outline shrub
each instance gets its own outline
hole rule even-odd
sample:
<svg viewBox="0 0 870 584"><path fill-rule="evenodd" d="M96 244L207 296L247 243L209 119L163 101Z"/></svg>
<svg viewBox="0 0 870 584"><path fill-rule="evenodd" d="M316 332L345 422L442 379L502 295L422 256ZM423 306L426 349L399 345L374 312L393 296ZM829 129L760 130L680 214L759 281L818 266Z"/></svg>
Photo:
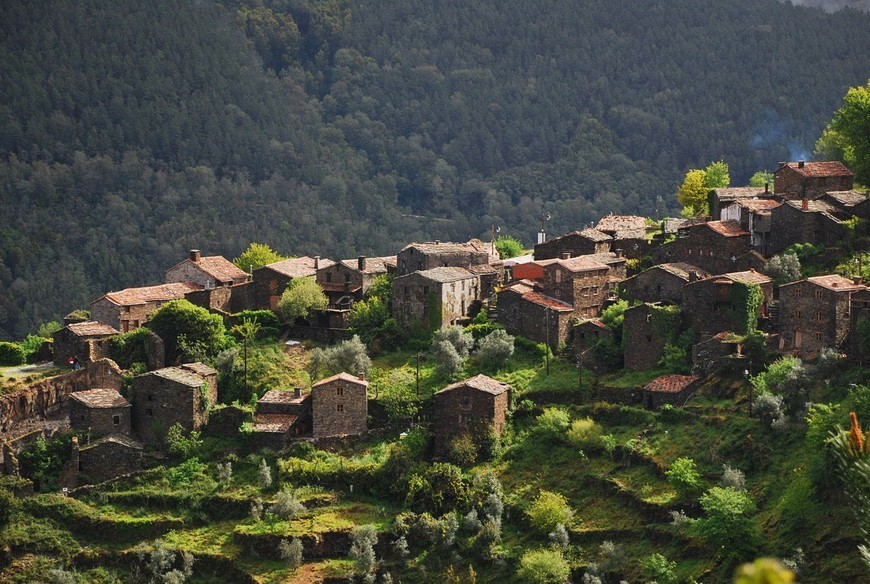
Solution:
<svg viewBox="0 0 870 584"><path fill-rule="evenodd" d="M24 364L26 357L24 349L18 343L2 341L0 344L0 365L9 366L14 366Z"/></svg>
<svg viewBox="0 0 870 584"><path fill-rule="evenodd" d="M738 469L733 468L727 464L723 464L723 474L720 480L720 486L727 488L731 488L740 491L745 490L745 474Z"/></svg>
<svg viewBox="0 0 870 584"><path fill-rule="evenodd" d="M558 523L556 527L548 536L549 541L557 548L563 550L567 549L570 544L570 540L569 535L564 525Z"/></svg>
<svg viewBox="0 0 870 584"><path fill-rule="evenodd" d="M482 524L478 516L477 510L473 508L464 517L462 526L464 530L472 534L478 533L482 526Z"/></svg>
<svg viewBox="0 0 870 584"><path fill-rule="evenodd" d="M435 333L432 341L432 345L445 341L451 344L454 348L459 356L464 359L468 357L470 351L474 344L474 339L472 335L464 331L463 327L454 325L440 330Z"/></svg>
<svg viewBox="0 0 870 584"><path fill-rule="evenodd" d="M476 462L478 455L478 450L471 436L467 433L463 433L453 438L450 442L448 450L448 460L452 463L464 468L470 467Z"/></svg>
<svg viewBox="0 0 870 584"><path fill-rule="evenodd" d="M13 493L2 487L0 487L0 529L6 526L10 519L14 510L17 506L17 500Z"/></svg>
<svg viewBox="0 0 870 584"><path fill-rule="evenodd" d="M292 491L283 490L277 494L275 502L269 508L269 512L282 519L293 519L305 510L305 508Z"/></svg>
<svg viewBox="0 0 870 584"><path fill-rule="evenodd" d="M570 417L567 411L561 408L554 407L544 409L543 413L538 416L536 420L536 429L540 432L551 437L560 436L567 429L570 422Z"/></svg>
<svg viewBox="0 0 870 584"><path fill-rule="evenodd" d="M437 537L439 548L442 550L446 550L454 546L456 535L459 529L459 523L455 513L449 513L440 519L440 528Z"/></svg>
<svg viewBox="0 0 870 584"><path fill-rule="evenodd" d="M558 524L569 525L574 512L567 503L567 499L562 495L558 493L547 491L541 491L537 498L532 502L526 512L533 527L543 534L547 534L555 529Z"/></svg>
<svg viewBox="0 0 870 584"><path fill-rule="evenodd" d="M375 571L377 566L374 548L377 543L377 533L375 529L372 525L363 525L355 528L351 535L352 545L348 555L354 560L355 571L358 575L367 576Z"/></svg>
<svg viewBox="0 0 870 584"><path fill-rule="evenodd" d="M713 487L699 499L706 516L694 521L694 525L702 539L712 548L717 549L722 548L740 557L754 553L757 538L754 526L748 516L755 508L755 504L747 493L730 488Z"/></svg>
<svg viewBox="0 0 870 584"><path fill-rule="evenodd" d="M573 420L567 432L568 441L574 446L578 448L588 449L597 447L601 447L601 438L603 434L603 428L592 419L587 417Z"/></svg>
<svg viewBox="0 0 870 584"><path fill-rule="evenodd" d="M664 584L668 584L676 582L676 577L675 572L676 566L676 562L669 560L661 554L655 553L644 559L642 563L644 572L649 579Z"/></svg>
<svg viewBox="0 0 870 584"><path fill-rule="evenodd" d="M133 331L110 338L108 345L108 356L118 364L122 369L130 369L134 363L143 363L148 361L150 349L150 333L147 328L140 328Z"/></svg>
<svg viewBox="0 0 870 584"><path fill-rule="evenodd" d="M166 476L169 484L174 487L180 487L191 486L200 479L204 478L205 465L199 462L198 458L190 458L177 466L166 470Z"/></svg>
<svg viewBox="0 0 870 584"><path fill-rule="evenodd" d="M400 560L404 560L408 558L410 554L408 544L404 534L394 541L392 546L393 552Z"/></svg>
<svg viewBox="0 0 870 584"><path fill-rule="evenodd" d="M448 463L435 463L422 472L413 474L410 478L406 502L413 509L419 511L429 511L437 515L441 515L459 508L467 508L470 498L470 490L459 467Z"/></svg>
<svg viewBox="0 0 870 584"><path fill-rule="evenodd" d="M166 442L169 452L175 456L186 459L195 455L202 445L202 441L200 438L200 432L196 431L191 431L186 437L184 434L184 428L180 423L176 422L169 429L166 436Z"/></svg>
<svg viewBox="0 0 870 584"><path fill-rule="evenodd" d="M452 344L447 341L443 341L433 342L430 350L430 354L436 365L436 371L439 375L452 378L458 374L464 367L465 359L460 355Z"/></svg>
<svg viewBox="0 0 870 584"><path fill-rule="evenodd" d="M264 508L261 499L255 499L251 504L251 508L250 513L252 520L256 523L262 520L263 512Z"/></svg>
<svg viewBox="0 0 870 584"><path fill-rule="evenodd" d="M792 252L786 252L784 254L770 258L765 264L763 269L764 273L774 279L777 286L799 280L801 277L801 267L800 260L796 254Z"/></svg>
<svg viewBox="0 0 870 584"><path fill-rule="evenodd" d="M353 375L368 373L371 366L371 360L367 354L365 346L358 336L354 335L351 339L342 342L334 346L323 349L315 349L311 355L311 366L315 371L315 375L320 372L329 373L347 372Z"/></svg>
<svg viewBox="0 0 870 584"><path fill-rule="evenodd" d="M500 235L495 241L495 246L499 254L501 260L507 259L523 255L525 250L521 242L512 236L506 235Z"/></svg>
<svg viewBox="0 0 870 584"><path fill-rule="evenodd" d="M292 566L297 566L302 563L303 555L303 544L298 538L294 538L291 540L284 539L280 541L278 548L281 559L287 562Z"/></svg>
<svg viewBox="0 0 870 584"><path fill-rule="evenodd" d="M283 293L277 305L277 312L285 322L293 323L298 319L303 318L307 319L312 311L326 309L328 305L328 298L313 277L302 277L293 279Z"/></svg>
<svg viewBox="0 0 870 584"><path fill-rule="evenodd" d="M496 555L495 548L500 543L502 527L501 521L497 521L492 518L487 518L484 522L475 540L475 546L482 557L489 560L493 559Z"/></svg>
<svg viewBox="0 0 870 584"><path fill-rule="evenodd" d="M145 325L164 340L167 362L173 362L180 355L186 360L200 360L213 357L233 342L228 335L221 315L213 314L204 308L191 304L188 300L181 299L168 302L152 313Z"/></svg>
<svg viewBox="0 0 870 584"><path fill-rule="evenodd" d="M680 496L685 497L690 497L698 492L701 486L701 477L693 458L682 457L675 460L665 474L669 482L677 491Z"/></svg>
<svg viewBox="0 0 870 584"><path fill-rule="evenodd" d="M758 416L761 421L772 428L781 426L785 421L785 415L783 411L783 397L768 393L757 396L753 405L753 413Z"/></svg>
<svg viewBox="0 0 870 584"><path fill-rule="evenodd" d="M232 477L233 471L231 462L228 461L224 463L217 463L216 467L217 469L218 482L224 485L228 485L232 481Z"/></svg>
<svg viewBox="0 0 870 584"><path fill-rule="evenodd" d="M265 459L261 459L258 469L258 481L260 488L264 490L269 488L272 484L272 476L271 469L267 463Z"/></svg>
<svg viewBox="0 0 870 584"><path fill-rule="evenodd" d="M518 577L521 581L533 584L561 584L567 581L570 574L570 567L561 550L555 549L539 549L541 550L528 551L524 553L520 560L520 568L518 572Z"/></svg>
<svg viewBox="0 0 870 584"><path fill-rule="evenodd" d="M244 310L237 313L232 316L232 325L242 324L246 321L255 323L260 325L261 337L266 336L264 330L274 329L277 330L280 326L280 322L276 314L270 310Z"/></svg>
<svg viewBox="0 0 870 584"><path fill-rule="evenodd" d="M486 367L493 369L497 369L505 365L514 352L514 338L505 331L500 329L492 332L478 342L478 346L477 355L481 363Z"/></svg>
<svg viewBox="0 0 870 584"><path fill-rule="evenodd" d="M627 561L627 555L623 546L607 540L599 546L599 565L600 569L606 572L622 572L625 568Z"/></svg>

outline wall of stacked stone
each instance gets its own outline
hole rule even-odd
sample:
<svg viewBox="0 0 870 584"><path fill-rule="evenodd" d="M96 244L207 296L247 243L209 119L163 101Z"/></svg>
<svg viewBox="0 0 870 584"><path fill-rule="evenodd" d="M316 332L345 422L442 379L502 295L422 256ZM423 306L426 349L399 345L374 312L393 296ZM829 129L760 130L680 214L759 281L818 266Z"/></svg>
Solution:
<svg viewBox="0 0 870 584"><path fill-rule="evenodd" d="M26 387L0 397L0 432L8 431L14 424L28 419L41 418L59 411L65 404L72 392L85 390L90 388L87 370L78 370L36 382Z"/></svg>
<svg viewBox="0 0 870 584"><path fill-rule="evenodd" d="M136 448L110 441L104 441L92 446L81 447L79 451L79 472L91 479L101 481L113 478L119 475L131 473L141 469L143 452L141 448Z"/></svg>

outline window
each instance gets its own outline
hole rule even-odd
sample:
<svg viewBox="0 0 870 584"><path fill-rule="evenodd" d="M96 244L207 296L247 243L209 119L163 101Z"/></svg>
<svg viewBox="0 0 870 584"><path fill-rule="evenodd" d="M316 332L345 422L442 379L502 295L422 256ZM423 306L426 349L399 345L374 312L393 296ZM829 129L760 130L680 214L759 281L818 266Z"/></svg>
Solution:
<svg viewBox="0 0 870 584"><path fill-rule="evenodd" d="M816 290L814 293L814 297L817 299L821 299L822 297L822 291L820 290Z"/></svg>
<svg viewBox="0 0 870 584"><path fill-rule="evenodd" d="M345 283L350 283L351 281L351 275L349 274L345 274L345 279L344 277Z"/></svg>
<svg viewBox="0 0 870 584"><path fill-rule="evenodd" d="M403 292L405 296L409 295L410 291L410 290L409 286L405 285L403 288Z"/></svg>
<svg viewBox="0 0 870 584"><path fill-rule="evenodd" d="M820 332L815 332L814 334L815 340L820 341L822 340L822 333Z"/></svg>
<svg viewBox="0 0 870 584"><path fill-rule="evenodd" d="M423 266L422 261L418 261L417 265L417 269L418 271L423 269Z"/></svg>
<svg viewBox="0 0 870 584"><path fill-rule="evenodd" d="M337 387L336 390L336 395L339 396L343 396L343 387Z"/></svg>
<svg viewBox="0 0 870 584"><path fill-rule="evenodd" d="M327 272L326 275L326 282L328 283L332 281L332 274L329 272Z"/></svg>
<svg viewBox="0 0 870 584"><path fill-rule="evenodd" d="M336 404L336 411L340 413L341 413L344 411L343 404L339 403L340 404Z"/></svg>
<svg viewBox="0 0 870 584"><path fill-rule="evenodd" d="M153 394L148 394L147 397L147 401L153 401Z"/></svg>
<svg viewBox="0 0 870 584"><path fill-rule="evenodd" d="M555 273L555 281L556 283L560 283L561 281L561 272L560 270L556 270Z"/></svg>
<svg viewBox="0 0 870 584"><path fill-rule="evenodd" d="M112 420L113 424L116 425L120 425L120 415L116 415L113 415Z"/></svg>
<svg viewBox="0 0 870 584"><path fill-rule="evenodd" d="M646 341L649 343L653 342L652 341L652 335L647 335L646 337Z"/></svg>
<svg viewBox="0 0 870 584"><path fill-rule="evenodd" d="M462 396L460 400L461 405L466 407L470 406L470 397L468 396Z"/></svg>
<svg viewBox="0 0 870 584"><path fill-rule="evenodd" d="M823 320L823 316L821 311L816 311L814 314L814 320L818 321L822 321Z"/></svg>
<svg viewBox="0 0 870 584"><path fill-rule="evenodd" d="M802 288L798 287L794 289L794 296L798 298L802 297Z"/></svg>
<svg viewBox="0 0 870 584"><path fill-rule="evenodd" d="M430 291L430 290L429 286L424 286L423 289L423 293L426 295L428 295Z"/></svg>
<svg viewBox="0 0 870 584"><path fill-rule="evenodd" d="M149 416L153 416L153 409L151 408L147 408L146 410L146 414Z"/></svg>
<svg viewBox="0 0 870 584"><path fill-rule="evenodd" d="M598 294L599 290L600 289L596 286L595 286L591 288L591 293L593 296Z"/></svg>

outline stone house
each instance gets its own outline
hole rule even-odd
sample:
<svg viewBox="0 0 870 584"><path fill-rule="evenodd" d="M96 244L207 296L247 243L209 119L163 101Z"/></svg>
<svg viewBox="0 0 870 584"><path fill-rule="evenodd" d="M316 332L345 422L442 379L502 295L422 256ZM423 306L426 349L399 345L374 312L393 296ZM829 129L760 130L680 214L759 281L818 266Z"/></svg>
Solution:
<svg viewBox="0 0 870 584"><path fill-rule="evenodd" d="M361 300L377 276L396 272L396 256L378 257L367 258L363 255L354 260L342 260L320 268L316 273L316 281L328 296L330 308L351 308L354 302Z"/></svg>
<svg viewBox="0 0 870 584"><path fill-rule="evenodd" d="M642 396L644 407L651 409L658 409L666 403L677 407L684 407L700 382L700 378L696 376L670 374L658 377L642 388Z"/></svg>
<svg viewBox="0 0 870 584"><path fill-rule="evenodd" d="M613 277L613 271L610 266L594 259L590 256L580 256L563 259L542 261L544 276L541 286L543 294L572 305L576 318L591 318L599 316L604 301L609 297L617 279Z"/></svg>
<svg viewBox="0 0 870 584"><path fill-rule="evenodd" d="M739 199L722 209L721 216L723 221L732 220L739 224L742 229L749 232L752 246L763 255L768 255L768 251L771 228L771 211L783 203L773 199Z"/></svg>
<svg viewBox="0 0 870 584"><path fill-rule="evenodd" d="M402 276L410 274L416 271L424 271L442 267L451 267L468 268L473 265L492 264L501 265L497 252L488 244L476 239L472 239L465 243L443 242L439 241L409 244L400 251L396 257L397 265L397 275Z"/></svg>
<svg viewBox="0 0 870 584"><path fill-rule="evenodd" d="M534 260L541 260L561 258L567 254L572 257L598 253L605 253L611 251L611 236L596 229L588 228L582 230L569 233L538 244L534 246Z"/></svg>
<svg viewBox="0 0 870 584"><path fill-rule="evenodd" d="M779 167L774 173L774 192L790 200L809 199L815 199L830 191L847 191L852 189L854 184L854 174L844 165L838 161L829 161L811 162L799 161L797 162L782 162Z"/></svg>
<svg viewBox="0 0 870 584"><path fill-rule="evenodd" d="M434 453L435 457L443 457L448 453L450 444L454 437L472 431L483 430L490 425L498 436L503 432L510 399L510 386L482 374L448 386L436 392L432 415L432 430L435 442Z"/></svg>
<svg viewBox="0 0 870 584"><path fill-rule="evenodd" d="M653 313L658 305L646 303L642 303L625 309L623 327L624 366L625 370L640 371L655 369L664 353L664 348L677 334L678 330L662 330L658 327Z"/></svg>
<svg viewBox="0 0 870 584"><path fill-rule="evenodd" d="M303 394L300 388L293 391L271 390L262 396L258 401L253 421L253 429L257 442L264 446L279 450L287 445L294 438L311 432L311 425L312 405L311 394Z"/></svg>
<svg viewBox="0 0 870 584"><path fill-rule="evenodd" d="M736 356L742 356L743 349L742 343L737 340L739 336L732 332L723 332L692 345L692 372L701 375L706 375L728 360Z"/></svg>
<svg viewBox="0 0 870 584"><path fill-rule="evenodd" d="M528 254L504 260L505 276L505 282L527 279L532 280L538 280L543 278L543 270L541 266L535 262L533 254Z"/></svg>
<svg viewBox="0 0 870 584"><path fill-rule="evenodd" d="M843 222L851 216L822 199L813 200L804 199L796 201L787 201L771 210L771 229L767 251L772 255L781 253L794 243L822 244L826 246L834 246L846 237L847 230Z"/></svg>
<svg viewBox="0 0 870 584"><path fill-rule="evenodd" d="M709 273L696 266L682 262L675 262L656 265L624 280L620 285L630 300L642 302L668 302L677 304L682 301L682 287L688 283L709 277Z"/></svg>
<svg viewBox="0 0 870 584"><path fill-rule="evenodd" d="M605 340L613 338L613 333L600 319L589 319L581 322L573 327L573 344L575 359L584 367L594 369L598 369L600 364L586 351L589 351Z"/></svg>
<svg viewBox="0 0 870 584"><path fill-rule="evenodd" d="M335 436L360 435L367 433L368 403L367 396L368 382L358 377L343 372L315 383L311 390L312 435L316 438Z"/></svg>
<svg viewBox="0 0 870 584"><path fill-rule="evenodd" d="M710 212L710 217L714 220L727 220L729 217L724 216L722 212L726 208L741 200L755 200L773 199L774 195L770 188L771 185L767 184L764 188L748 186L744 187L726 187L711 189L708 195L708 201Z"/></svg>
<svg viewBox="0 0 870 584"><path fill-rule="evenodd" d="M574 310L572 306L563 301L547 296L537 291L528 283L518 282L501 289L497 294L497 311L496 320L503 325L508 333L521 336L537 342L548 343L554 349L568 340L571 327L571 321Z"/></svg>
<svg viewBox="0 0 870 584"><path fill-rule="evenodd" d="M744 285L759 285L763 298L758 310L759 326L763 325L762 320L767 318L768 307L773 297L773 282L769 277L753 270L737 272L723 274L696 281L683 287L683 298L681 307L690 324L700 333L712 336L720 332L733 331L742 332L745 323L741 321L744 316L739 305L740 297L735 286Z"/></svg>
<svg viewBox="0 0 870 584"><path fill-rule="evenodd" d="M849 217L858 217L866 220L870 220L870 198L867 193L853 190L849 191L835 191L829 192L822 196L820 200L831 205L835 208L842 214Z"/></svg>
<svg viewBox="0 0 870 584"><path fill-rule="evenodd" d="M115 434L104 437L80 447L74 436L73 440L72 459L73 467L93 482L102 482L126 474L140 470L143 465L143 449L142 445L129 437Z"/></svg>
<svg viewBox="0 0 870 584"><path fill-rule="evenodd" d="M252 305L258 308L276 310L281 296L293 279L305 277L315 277L318 270L333 265L333 261L325 258L304 256L297 258L291 258L263 266L255 269L252 276L254 291Z"/></svg>
<svg viewBox="0 0 870 584"><path fill-rule="evenodd" d="M70 393L70 401L69 414L71 427L78 432L85 432L94 437L116 434L131 436L131 405L116 389L100 388Z"/></svg>
<svg viewBox="0 0 870 584"><path fill-rule="evenodd" d="M604 217L596 224L595 229L608 235L615 239L620 239L643 238L646 232L646 220L644 217L627 215L615 215L611 213Z"/></svg>
<svg viewBox="0 0 870 584"><path fill-rule="evenodd" d="M192 373L203 379L204 383L208 386L206 391L209 397L209 402L213 405L217 403L218 399L218 385L217 381L218 375L217 370L201 362L194 362L177 365L178 368Z"/></svg>
<svg viewBox="0 0 870 584"><path fill-rule="evenodd" d="M733 221L708 221L679 229L675 240L660 246L652 253L656 264L681 262L697 266L703 270L712 274L718 274L735 271L742 268L740 260L753 251L750 234Z"/></svg>
<svg viewBox="0 0 870 584"><path fill-rule="evenodd" d="M231 286L245 283L249 281L250 275L222 256L201 256L200 250L191 250L187 259L186 259L165 271L165 280L166 284L177 283L192 283L206 289Z"/></svg>
<svg viewBox="0 0 870 584"><path fill-rule="evenodd" d="M469 315L473 305L478 304L481 298L479 277L468 270L460 267L437 267L396 277L393 281L392 292L392 313L402 327L422 326L434 329L446 327Z"/></svg>
<svg viewBox="0 0 870 584"><path fill-rule="evenodd" d="M850 337L849 350L849 354L861 362L866 363L870 357L870 352L861 351L861 346L860 339L857 333L858 329L858 323L863 319L870 321L870 287L860 290L858 290L852 293L851 297L849 339Z"/></svg>
<svg viewBox="0 0 870 584"><path fill-rule="evenodd" d="M198 430L207 424L209 410L217 401L217 393L208 380L190 370L179 367L168 367L137 376L133 381L133 431L146 442L154 442L162 438L173 424L178 423L187 431Z"/></svg>
<svg viewBox="0 0 870 584"><path fill-rule="evenodd" d="M851 301L853 293L867 290L866 286L839 275L826 275L813 277L780 286L779 303L779 317L780 349L803 355L813 355L823 348L831 348L839 350L845 348L851 325Z"/></svg>
<svg viewBox="0 0 870 584"><path fill-rule="evenodd" d="M172 300L184 298L186 293L199 289L198 285L187 283L171 283L160 285L127 289L116 292L110 292L91 302L90 309L93 320L106 324L124 333L137 329L145 323L153 312L163 304Z"/></svg>
<svg viewBox="0 0 870 584"><path fill-rule="evenodd" d="M83 365L108 356L108 340L121 332L107 324L96 321L85 321L69 324L53 334L53 363L59 367L68 365L70 358L78 358Z"/></svg>

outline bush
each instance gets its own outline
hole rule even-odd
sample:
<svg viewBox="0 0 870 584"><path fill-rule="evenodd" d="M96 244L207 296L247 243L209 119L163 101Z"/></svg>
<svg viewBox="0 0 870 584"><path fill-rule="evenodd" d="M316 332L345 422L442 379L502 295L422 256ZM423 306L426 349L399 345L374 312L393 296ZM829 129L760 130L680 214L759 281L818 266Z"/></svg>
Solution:
<svg viewBox="0 0 870 584"><path fill-rule="evenodd" d="M645 573L648 578L661 584L670 584L676 582L676 577L675 572L676 566L676 562L669 560L661 554L655 553L644 559L642 563Z"/></svg>
<svg viewBox="0 0 870 584"><path fill-rule="evenodd" d="M526 512L533 527L543 534L547 534L554 530L558 524L569 525L573 516L574 512L567 503L567 499L562 495L558 493L547 491L541 491L537 498L534 500Z"/></svg>
<svg viewBox="0 0 870 584"><path fill-rule="evenodd" d="M538 550L525 552L520 560L520 568L518 572L518 577L521 581L533 584L561 584L567 581L570 574L570 567L561 550L555 549L542 549Z"/></svg>
<svg viewBox="0 0 870 584"><path fill-rule="evenodd" d="M303 544L298 538L294 538L289 541L285 539L279 543L279 555L281 559L287 562L292 566L297 566L302 563L303 555Z"/></svg>
<svg viewBox="0 0 870 584"><path fill-rule="evenodd" d="M214 357L233 342L228 335L221 315L213 314L204 308L195 305L184 299L169 301L156 310L145 325L164 340L167 362L174 362L179 356L188 361L199 361Z"/></svg>
<svg viewBox="0 0 870 584"><path fill-rule="evenodd" d="M780 427L785 421L786 416L783 411L783 398L769 393L765 393L756 398L753 405L753 413L764 423L772 428Z"/></svg>
<svg viewBox="0 0 870 584"><path fill-rule="evenodd" d="M26 359L26 355L24 349L17 343L2 341L0 344L0 365L9 366L14 366L24 364Z"/></svg>
<svg viewBox="0 0 870 584"><path fill-rule="evenodd" d="M311 366L315 372L314 378L320 373L334 373L345 372L355 375L368 373L371 366L371 360L368 355L364 344L356 334L350 339L342 342L334 346L323 349L315 349L311 355Z"/></svg>
<svg viewBox="0 0 870 584"><path fill-rule="evenodd" d="M264 457L260 462L258 469L258 481L260 488L264 490L269 488L272 484L272 475L271 470Z"/></svg>
<svg viewBox="0 0 870 584"><path fill-rule="evenodd" d="M195 455L202 445L199 431L191 431L186 437L184 434L184 429L180 423L176 422L169 429L166 436L166 442L169 452L176 457L186 459Z"/></svg>
<svg viewBox="0 0 870 584"><path fill-rule="evenodd" d="M432 341L432 345L445 341L451 344L454 348L459 356L464 359L468 357L470 351L474 344L474 339L472 335L468 333L460 326L450 326L436 332Z"/></svg>
<svg viewBox="0 0 870 584"><path fill-rule="evenodd" d="M465 359L460 355L452 344L447 341L443 341L433 342L430 350L430 354L436 365L436 371L439 375L451 378L457 375L464 368Z"/></svg>
<svg viewBox="0 0 870 584"><path fill-rule="evenodd" d="M231 323L233 326L241 324L246 321L253 322L259 325L261 333L259 336L262 337L268 336L263 333L263 329L273 329L277 330L280 326L280 322L276 314L270 310L245 310L232 315L232 319Z"/></svg>
<svg viewBox="0 0 870 584"><path fill-rule="evenodd" d="M108 356L118 364L122 369L129 369L135 363L143 363L148 361L150 349L150 332L145 328L140 328L133 331L110 338L108 346Z"/></svg>
<svg viewBox="0 0 870 584"><path fill-rule="evenodd" d="M585 449L600 448L603 431L602 427L590 418L583 418L572 421L570 427L567 432L568 441L575 447Z"/></svg>
<svg viewBox="0 0 870 584"><path fill-rule="evenodd" d="M17 507L17 500L12 492L0 486L0 530L7 525L12 515L13 510Z"/></svg>
<svg viewBox="0 0 870 584"><path fill-rule="evenodd" d="M453 464L445 463L435 463L421 473L415 473L410 477L406 503L413 509L419 511L428 511L436 515L441 515L454 510L467 508L470 501L470 489L462 475L461 469Z"/></svg>
<svg viewBox="0 0 870 584"><path fill-rule="evenodd" d="M284 322L292 323L301 318L307 319L312 311L326 309L329 302L326 295L313 277L300 277L292 280L278 302L277 311Z"/></svg>
<svg viewBox="0 0 870 584"><path fill-rule="evenodd" d="M205 471L207 467L196 458L191 458L172 468L166 470L166 477L170 485L174 487L186 487L191 486L205 478Z"/></svg>
<svg viewBox="0 0 870 584"><path fill-rule="evenodd" d="M682 457L675 460L665 474L669 482L677 491L680 496L686 498L690 497L697 493L701 487L701 477L697 469L696 463L690 458Z"/></svg>
<svg viewBox="0 0 870 584"><path fill-rule="evenodd" d="M549 541L556 547L559 549L564 550L568 548L570 544L570 540L569 535L564 525L558 524L554 530L548 536Z"/></svg>
<svg viewBox="0 0 870 584"><path fill-rule="evenodd" d="M745 490L745 474L738 469L733 468L727 464L723 464L723 474L720 480L720 486L727 488L731 488L740 491Z"/></svg>
<svg viewBox="0 0 870 584"><path fill-rule="evenodd" d="M298 499L294 493L290 491L284 490L277 494L275 502L269 508L269 512L282 519L293 519L305 510L304 506Z"/></svg>
<svg viewBox="0 0 870 584"><path fill-rule="evenodd" d="M764 273L774 279L777 286L799 280L801 277L801 267L800 260L796 254L792 252L787 252L781 255L772 257L765 263L763 271Z"/></svg>
<svg viewBox="0 0 870 584"><path fill-rule="evenodd" d="M755 553L755 545L757 538L755 528L748 515L755 509L755 504L747 493L730 488L713 487L699 499L706 516L695 521L694 525L701 538L713 549L724 549L739 557L744 557Z"/></svg>
<svg viewBox="0 0 870 584"><path fill-rule="evenodd" d="M504 330L495 330L479 341L477 353L478 358L483 365L491 369L497 369L505 365L514 352L514 337L510 335Z"/></svg>
<svg viewBox="0 0 870 584"><path fill-rule="evenodd" d="M478 457L478 450L471 436L467 433L463 433L453 438L450 442L448 450L448 460L452 463L464 468L471 467L476 461Z"/></svg>
<svg viewBox="0 0 870 584"><path fill-rule="evenodd" d="M559 436L565 432L570 422L570 417L567 411L561 408L554 407L544 409L543 413L538 416L536 420L536 429L543 434L553 437Z"/></svg>
<svg viewBox="0 0 870 584"><path fill-rule="evenodd" d="M374 547L377 543L377 533L373 525L363 525L355 528L351 535L351 539L352 543L349 555L354 561L355 569L355 573L365 577L373 573L377 567L375 552Z"/></svg>

